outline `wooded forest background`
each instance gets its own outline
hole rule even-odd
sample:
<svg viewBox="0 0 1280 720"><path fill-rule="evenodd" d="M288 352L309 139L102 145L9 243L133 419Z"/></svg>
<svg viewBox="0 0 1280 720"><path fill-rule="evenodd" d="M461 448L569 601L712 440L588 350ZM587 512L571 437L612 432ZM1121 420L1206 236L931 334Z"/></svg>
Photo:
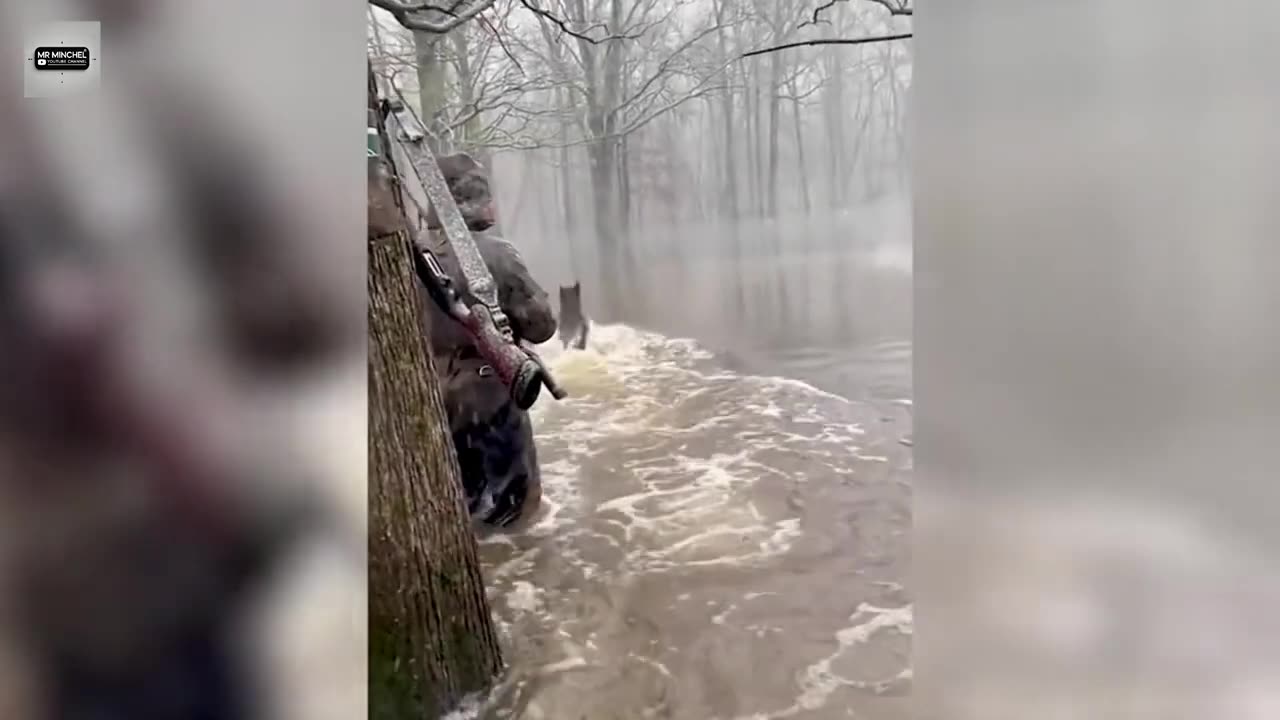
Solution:
<svg viewBox="0 0 1280 720"><path fill-rule="evenodd" d="M910 9L877 0L829 3L825 6L764 0L552 0L539 6L523 0L497 0L489 10L445 35L406 30L387 12L370 7L369 42L375 73L392 81L445 145L437 150L472 152L493 168L502 224L526 252L552 254L554 264L567 269L558 280L585 278L606 310L625 304L637 260L678 242L685 254L700 236L740 238L706 251L740 257L752 252L751 236L768 244L781 241L767 227L837 214L854 207L905 194L910 150L905 120L912 65L909 40L857 45L804 46L743 58L751 50L812 39L878 36L910 30ZM757 232L740 232L748 222Z"/></svg>

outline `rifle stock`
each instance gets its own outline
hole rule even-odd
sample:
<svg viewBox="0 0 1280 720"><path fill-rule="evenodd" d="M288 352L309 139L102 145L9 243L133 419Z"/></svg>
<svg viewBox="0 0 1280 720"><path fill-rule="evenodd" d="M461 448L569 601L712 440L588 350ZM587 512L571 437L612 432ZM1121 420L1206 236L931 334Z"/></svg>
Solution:
<svg viewBox="0 0 1280 720"><path fill-rule="evenodd" d="M449 276L443 271L438 261L430 251L419 249L415 254L415 264L420 278L437 304L466 330L480 355L493 370L500 381L509 389L512 400L520 410L527 410L536 402L544 384L558 401L568 396L556 382L539 357L533 352L514 341L508 325L505 332L486 305L477 303L469 307L460 299Z"/></svg>

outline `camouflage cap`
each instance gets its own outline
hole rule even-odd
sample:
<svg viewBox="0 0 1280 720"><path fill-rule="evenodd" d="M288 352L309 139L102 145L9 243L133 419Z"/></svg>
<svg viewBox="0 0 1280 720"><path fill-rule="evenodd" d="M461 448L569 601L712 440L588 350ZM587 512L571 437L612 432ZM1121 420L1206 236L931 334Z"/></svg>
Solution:
<svg viewBox="0 0 1280 720"><path fill-rule="evenodd" d="M496 223L496 215L493 206L493 199L486 169L470 155L465 153L437 157L437 163L463 218L473 230L485 229ZM431 227L437 227L439 223L433 208L429 215L428 222Z"/></svg>

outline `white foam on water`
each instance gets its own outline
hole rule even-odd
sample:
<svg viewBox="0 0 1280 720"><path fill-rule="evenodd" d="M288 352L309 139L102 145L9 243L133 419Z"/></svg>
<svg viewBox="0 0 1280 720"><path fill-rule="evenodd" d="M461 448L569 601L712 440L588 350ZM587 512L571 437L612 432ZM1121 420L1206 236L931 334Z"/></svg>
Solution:
<svg viewBox="0 0 1280 720"><path fill-rule="evenodd" d="M825 707L834 693L842 687L848 687L876 692L885 692L902 683L912 679L912 669L908 667L891 677L876 681L869 681L841 676L833 671L832 665L850 650L871 640L877 633L891 630L906 635L913 635L913 610L911 605L887 608L861 603L850 619L853 624L838 631L835 636L837 646L833 652L809 665L801 674L799 680L800 691L791 706L774 712L760 712L735 718L735 720L775 720L821 709Z"/></svg>
<svg viewBox="0 0 1280 720"><path fill-rule="evenodd" d="M486 577L493 581L506 579L515 576L526 575L532 567L534 561L542 551L538 546L518 551L497 565L490 566L485 569ZM509 544L502 540L484 539L483 544Z"/></svg>
<svg viewBox="0 0 1280 720"><path fill-rule="evenodd" d="M562 660L542 665L539 669L540 673L544 675L552 675L562 673L571 670L588 667L588 662L582 656L573 656Z"/></svg>
<svg viewBox="0 0 1280 720"><path fill-rule="evenodd" d="M439 720L477 720L487 704L488 696L475 694L466 696L456 709L442 716Z"/></svg>
<svg viewBox="0 0 1280 720"><path fill-rule="evenodd" d="M628 658L638 663L653 669L662 676L668 678L672 678L673 674L667 666L659 661L633 652L628 654Z"/></svg>
<svg viewBox="0 0 1280 720"><path fill-rule="evenodd" d="M565 350L554 340L538 350L564 384L584 391L559 402L544 400L534 410L534 420L543 466L545 508L527 532L540 537L556 537L567 544L587 539L579 526L585 517L617 527L622 533L614 539L591 532L591 541L629 548L623 571L659 571L682 565L759 562L788 551L800 528L795 517L765 517L744 497L756 483L801 481L808 476L845 474L858 462L885 462L887 458L862 454L853 441L866 433L862 425L839 416L850 401L789 378L740 375L705 363L714 356L689 339L669 338L623 325L596 325L585 350ZM581 469L604 456L625 472L629 480L590 507L580 486L593 482ZM801 458L782 470L764 459L766 453ZM731 445L712 449L707 439L719 437ZM611 382L597 382L584 375L608 376ZM813 470L795 470L810 464Z"/></svg>
<svg viewBox="0 0 1280 720"><path fill-rule="evenodd" d="M711 617L711 622L716 625L723 625L730 614L737 609L737 605L731 603L722 611Z"/></svg>
<svg viewBox="0 0 1280 720"><path fill-rule="evenodd" d="M713 355L689 340L673 339L621 325L596 325L585 350L564 350L553 341L539 351L572 395L562 401L542 399L532 413L543 474L543 509L526 530L482 539L495 608L513 642L531 641L540 655L568 636L574 646L534 664L534 673L610 666L620 657L596 657L595 628L574 616L560 616L564 607L625 602L627 584L645 575L697 572L700 568L763 567L792 551L803 532L801 506L780 500L798 484L854 475L882 457L861 454L868 412L850 401L793 379L743 375L716 367ZM720 603L710 613L710 625L734 630L736 604ZM634 649L621 649L622 657L647 664L664 677L671 670ZM801 700L810 703L821 694L820 682L802 679ZM577 578L547 582L548 568L577 574ZM874 625L877 609L861 608L857 621ZM749 632L761 637L784 628L754 624ZM838 644L860 642L846 633L837 637ZM536 700L524 717L538 716Z"/></svg>
<svg viewBox="0 0 1280 720"><path fill-rule="evenodd" d="M542 609L541 591L529 582L517 580L513 583L512 588L506 595L506 601L507 607L515 611L528 612L536 612Z"/></svg>

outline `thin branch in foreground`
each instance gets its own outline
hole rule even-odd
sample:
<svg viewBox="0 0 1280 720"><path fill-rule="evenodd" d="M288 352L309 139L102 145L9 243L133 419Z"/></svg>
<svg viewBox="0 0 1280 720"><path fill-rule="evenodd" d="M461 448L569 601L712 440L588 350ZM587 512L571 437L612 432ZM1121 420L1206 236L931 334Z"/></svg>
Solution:
<svg viewBox="0 0 1280 720"><path fill-rule="evenodd" d="M913 16L913 8L907 5L904 0L901 2L894 2L894 0L867 0L883 7L888 10L891 16Z"/></svg>
<svg viewBox="0 0 1280 720"><path fill-rule="evenodd" d="M802 28L808 25L829 24L831 23L821 17L822 13L833 7L839 2L848 0L828 0L813 10L811 19L800 24L797 28Z"/></svg>
<svg viewBox="0 0 1280 720"><path fill-rule="evenodd" d="M912 32L892 35L873 36L858 38L836 38L808 40L788 43L750 51L743 53L739 58L745 58L799 47L825 45L858 45L893 41L913 38Z"/></svg>
<svg viewBox="0 0 1280 720"><path fill-rule="evenodd" d="M889 11L890 16L913 16L913 8L907 4L907 0L866 0L870 2L879 5ZM829 20L822 18L822 14L841 2L849 2L849 0L827 0L813 10L811 18L801 23L796 27L801 28L810 25L831 24Z"/></svg>
<svg viewBox="0 0 1280 720"><path fill-rule="evenodd" d="M507 45L498 29L486 18L482 16L478 19L484 27L488 30L508 59L515 66L522 76L528 76L523 67Z"/></svg>
<svg viewBox="0 0 1280 720"><path fill-rule="evenodd" d="M532 0L520 0L521 4L532 13L553 23L563 33L578 39L594 44L599 44L603 42L617 40L635 40L641 35L623 34L615 34L605 26L606 35L602 37L594 37L583 32L573 30L569 26L567 21L534 4Z"/></svg>

